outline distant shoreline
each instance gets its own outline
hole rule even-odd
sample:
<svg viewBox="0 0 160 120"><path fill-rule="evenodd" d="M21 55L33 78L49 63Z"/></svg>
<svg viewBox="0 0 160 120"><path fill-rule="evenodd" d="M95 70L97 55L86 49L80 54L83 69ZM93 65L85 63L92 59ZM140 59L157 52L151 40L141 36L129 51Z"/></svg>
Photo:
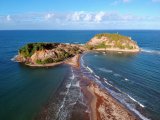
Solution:
<svg viewBox="0 0 160 120"><path fill-rule="evenodd" d="M98 48L100 49L95 49L95 51L105 51L118 52L125 52L132 53L136 53L140 52L140 49L135 49L131 50L125 49L111 48L105 48L107 49L103 48Z"/></svg>

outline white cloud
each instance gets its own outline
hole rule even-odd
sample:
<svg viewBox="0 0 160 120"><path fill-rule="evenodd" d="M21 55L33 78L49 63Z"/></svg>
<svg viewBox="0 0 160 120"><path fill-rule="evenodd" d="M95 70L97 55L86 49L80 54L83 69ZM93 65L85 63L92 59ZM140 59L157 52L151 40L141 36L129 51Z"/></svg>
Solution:
<svg viewBox="0 0 160 120"><path fill-rule="evenodd" d="M91 21L92 19L92 14L89 14L89 13L85 15L84 20L85 21Z"/></svg>
<svg viewBox="0 0 160 120"><path fill-rule="evenodd" d="M53 14L52 12L46 13L35 13L8 15L0 15L0 24L1 28L0 29L7 28L13 29L13 27L18 28L27 29L25 28L40 29L38 28L45 29L63 29L68 28L76 29L80 28L87 29L91 28L96 29L105 28L106 25L108 29L109 28L118 28L120 29L124 27L129 28L138 27L142 26L139 24L146 24L146 26L153 25L157 24L157 27L160 26L160 16L152 17L154 16L138 16L130 14L123 14L112 12L107 12L103 11L97 12L77 11L73 12L63 13L54 12ZM13 22L8 22L8 21L12 21Z"/></svg>
<svg viewBox="0 0 160 120"><path fill-rule="evenodd" d="M95 22L99 22L98 23L102 21L105 14L105 12L100 12L96 14L95 17Z"/></svg>
<svg viewBox="0 0 160 120"><path fill-rule="evenodd" d="M6 18L7 21L10 21L11 19L10 15L7 15Z"/></svg>
<svg viewBox="0 0 160 120"><path fill-rule="evenodd" d="M45 15L45 19L48 20L52 18L53 18L54 14L52 13L48 13Z"/></svg>

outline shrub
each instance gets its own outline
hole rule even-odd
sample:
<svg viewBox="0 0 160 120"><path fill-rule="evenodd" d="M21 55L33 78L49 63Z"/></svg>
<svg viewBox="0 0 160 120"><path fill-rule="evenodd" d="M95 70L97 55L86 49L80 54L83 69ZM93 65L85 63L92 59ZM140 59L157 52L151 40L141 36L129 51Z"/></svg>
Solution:
<svg viewBox="0 0 160 120"><path fill-rule="evenodd" d="M49 63L53 63L54 62L52 58L48 58L44 60L43 63L45 64Z"/></svg>

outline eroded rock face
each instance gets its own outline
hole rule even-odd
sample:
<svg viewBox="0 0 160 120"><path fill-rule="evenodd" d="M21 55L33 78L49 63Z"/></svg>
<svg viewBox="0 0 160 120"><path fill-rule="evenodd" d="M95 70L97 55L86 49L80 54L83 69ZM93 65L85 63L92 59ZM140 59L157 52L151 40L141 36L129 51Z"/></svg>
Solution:
<svg viewBox="0 0 160 120"><path fill-rule="evenodd" d="M31 50L36 48L35 47L35 46L37 47L38 42L37 44L34 43L34 48L32 44L32 48L31 46L32 49L29 49L31 52L28 54L32 54L31 55L26 57L27 56L23 53L27 53L29 52L25 49L27 48L24 48L25 50L21 52L19 52L19 54L16 58L17 61L22 62L28 63L31 64L35 64L39 63L39 64L43 63L41 64L46 64L48 62L56 62L63 61L63 60L68 58L71 57L75 56L75 55L83 52L84 51L83 46L75 44L66 44L56 43L54 46L54 43L50 43L48 44L53 44L54 47L52 48L47 49L47 48L40 50L36 50L33 52L33 50ZM48 59L50 60L47 60Z"/></svg>
<svg viewBox="0 0 160 120"><path fill-rule="evenodd" d="M108 49L114 50L112 49L119 50L134 50L138 51L140 50L136 42L131 39L130 37L124 36L117 34L110 34L106 33L104 34L98 34L95 36L88 42L87 43L86 45L90 46L94 49L105 49L110 50Z"/></svg>

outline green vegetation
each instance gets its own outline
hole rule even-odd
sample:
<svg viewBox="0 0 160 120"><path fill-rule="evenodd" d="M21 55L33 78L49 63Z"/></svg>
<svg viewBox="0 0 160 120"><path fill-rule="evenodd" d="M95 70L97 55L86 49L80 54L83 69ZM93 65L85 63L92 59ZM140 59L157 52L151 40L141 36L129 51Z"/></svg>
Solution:
<svg viewBox="0 0 160 120"><path fill-rule="evenodd" d="M105 42L103 42L99 44L95 47L98 48L106 48Z"/></svg>
<svg viewBox="0 0 160 120"><path fill-rule="evenodd" d="M113 47L113 48L128 49L134 49L133 44L137 44L135 42L130 39L132 38L129 38L129 37L118 34L111 34L107 33L103 33L101 34L97 34L95 37L99 39L101 39L103 37L107 38L106 42L103 42L95 46L95 48L109 48ZM131 46L130 43L133 43Z"/></svg>
<svg viewBox="0 0 160 120"><path fill-rule="evenodd" d="M43 52L40 52L36 54L35 53L34 60L36 60L31 62L36 62L38 64L46 64L50 63L63 61L63 60L67 58L72 57L77 54L81 53L82 51L78 46L62 44L58 43L30 43L28 44L23 47L19 49L19 55L22 55L20 56L26 59L25 63L26 61L27 63L27 59L31 59L32 55L37 51L41 51ZM39 54L41 54L41 57L38 57ZM49 50L47 51L44 50ZM42 51L43 49L44 51ZM45 57L42 57L43 56Z"/></svg>
<svg viewBox="0 0 160 120"><path fill-rule="evenodd" d="M33 52L46 49L50 50L48 49L52 49L58 44L54 43L55 44L47 43L30 43L28 44L23 47L19 49L19 53L25 57L26 59L26 57L30 57L35 53Z"/></svg>
<svg viewBox="0 0 160 120"><path fill-rule="evenodd" d="M110 41L120 41L118 40L125 41L130 41L130 38L129 37L118 34L113 34L105 33L101 33L103 34L98 34L95 36L99 39L103 38L101 37L105 37L109 38Z"/></svg>

